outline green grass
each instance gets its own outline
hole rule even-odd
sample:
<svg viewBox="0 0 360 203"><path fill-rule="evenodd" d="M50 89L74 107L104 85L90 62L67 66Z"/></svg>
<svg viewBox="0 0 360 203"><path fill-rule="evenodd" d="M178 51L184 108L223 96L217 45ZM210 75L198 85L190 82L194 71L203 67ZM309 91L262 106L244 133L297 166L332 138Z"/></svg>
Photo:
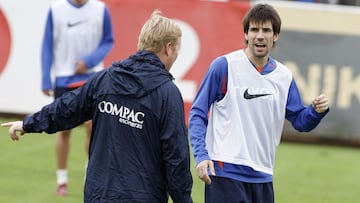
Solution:
<svg viewBox="0 0 360 203"><path fill-rule="evenodd" d="M360 150L352 148L311 145L282 143L279 147L275 169L274 185L277 202L284 203L290 202L295 203L350 203L359 202L360 168Z"/></svg>
<svg viewBox="0 0 360 203"><path fill-rule="evenodd" d="M84 144L85 140L85 131L82 126L74 129L71 139L71 148L68 165L69 175L69 197L55 197L54 192L56 183L55 174L55 135L39 134L27 134L18 142L11 141L7 133L7 128L0 127L0 202L13 203L46 203L76 203L83 202L83 189L85 158ZM275 170L274 180L275 198L277 203L351 203L358 202L358 190L360 183L360 150L352 148L286 143L281 143L278 149ZM192 196L195 203L203 203L203 185L196 176L193 161L192 166L194 181ZM1 123L15 119L0 119Z"/></svg>

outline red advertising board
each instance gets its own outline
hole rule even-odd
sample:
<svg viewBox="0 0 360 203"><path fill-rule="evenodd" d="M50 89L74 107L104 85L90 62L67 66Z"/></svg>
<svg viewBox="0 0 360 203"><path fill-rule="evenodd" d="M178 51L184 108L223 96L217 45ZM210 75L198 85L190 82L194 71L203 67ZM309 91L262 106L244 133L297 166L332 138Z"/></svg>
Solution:
<svg viewBox="0 0 360 203"><path fill-rule="evenodd" d="M179 56L171 71L175 77L175 81L179 81L178 85L184 97L186 120L187 121L191 103L206 71L213 59L230 51L244 47L244 36L242 28L242 20L245 13L249 8L251 4L244 2L221 2L190 0L109 0L105 0L109 8L112 17L115 39L115 44L114 48L106 60L106 64L125 58L136 52L138 35L143 24L155 9L159 9L164 15L177 21L182 29L183 33L182 46Z"/></svg>
<svg viewBox="0 0 360 203"><path fill-rule="evenodd" d="M309 105L314 97L322 93L329 98L331 112L311 134L295 132L287 122L283 133L312 138L319 137L356 140L360 144L359 138L360 126L356 124L360 114L360 69L358 61L359 55L358 48L360 44L360 27L357 22L360 16L360 7L340 6L321 4L305 4L301 2L289 1L265 1L273 6L280 14L282 21L282 31L276 47L270 55L290 68L305 105ZM104 0L111 13L115 38L115 46L104 62L109 66L111 62L121 60L136 52L138 37L141 27L155 9L159 9L166 16L175 20L180 26L183 32L182 45L178 58L170 71L175 78L175 82L179 88L184 98L186 122L193 99L211 62L217 57L231 51L245 47L242 20L246 12L255 1L193 0ZM41 44L46 17L51 0L38 1L29 0L23 2L21 7L17 6L17 1L0 1L0 91L4 98L0 100L0 113L25 114L34 112L50 102L52 98L44 96L41 91L40 83L41 79ZM36 1L36 6L29 9Z"/></svg>
<svg viewBox="0 0 360 203"><path fill-rule="evenodd" d="M0 50L0 74L1 74L8 60L8 58L10 54L11 38L10 31L7 20L0 7L0 43L1 41Z"/></svg>

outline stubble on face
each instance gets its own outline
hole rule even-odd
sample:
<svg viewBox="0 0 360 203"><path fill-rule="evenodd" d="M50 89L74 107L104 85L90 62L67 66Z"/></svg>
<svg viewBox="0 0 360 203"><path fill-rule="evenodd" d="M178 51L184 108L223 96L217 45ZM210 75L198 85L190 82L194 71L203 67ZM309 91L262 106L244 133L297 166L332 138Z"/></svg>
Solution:
<svg viewBox="0 0 360 203"><path fill-rule="evenodd" d="M249 58L254 62L259 61L257 62L263 63L261 62L267 61L274 44L274 41L276 41L278 36L274 34L271 21L267 21L263 22L254 23L256 22L250 22L249 27L248 33L245 34L246 39L248 43L248 48L247 46L246 52Z"/></svg>

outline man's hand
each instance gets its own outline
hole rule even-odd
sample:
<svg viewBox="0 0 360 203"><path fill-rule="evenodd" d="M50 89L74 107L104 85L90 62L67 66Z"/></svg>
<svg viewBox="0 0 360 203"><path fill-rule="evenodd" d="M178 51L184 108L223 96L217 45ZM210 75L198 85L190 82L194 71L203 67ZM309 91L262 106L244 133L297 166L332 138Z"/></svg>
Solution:
<svg viewBox="0 0 360 203"><path fill-rule="evenodd" d="M47 96L52 96L53 95L53 91L50 89L48 90L43 90L43 94Z"/></svg>
<svg viewBox="0 0 360 203"><path fill-rule="evenodd" d="M13 141L17 141L19 140L19 136L17 134L18 131L20 134L20 135L24 135L25 134L25 130L24 132L22 125L23 127L23 122L21 121L15 121L13 122L9 122L1 124L2 127L9 127L9 129L8 131L10 136Z"/></svg>
<svg viewBox="0 0 360 203"><path fill-rule="evenodd" d="M204 160L197 165L196 170L199 178L207 184L211 184L211 180L208 173L208 169L210 169L211 176L212 175L216 175L215 172L214 165L212 161L210 160Z"/></svg>
<svg viewBox="0 0 360 203"><path fill-rule="evenodd" d="M328 98L324 95L322 94L313 99L312 104L314 108L317 113L322 113L326 111L329 107L329 105Z"/></svg>
<svg viewBox="0 0 360 203"><path fill-rule="evenodd" d="M75 67L76 65L75 72L77 74L86 74L88 70L88 69L84 61L80 60L76 62Z"/></svg>

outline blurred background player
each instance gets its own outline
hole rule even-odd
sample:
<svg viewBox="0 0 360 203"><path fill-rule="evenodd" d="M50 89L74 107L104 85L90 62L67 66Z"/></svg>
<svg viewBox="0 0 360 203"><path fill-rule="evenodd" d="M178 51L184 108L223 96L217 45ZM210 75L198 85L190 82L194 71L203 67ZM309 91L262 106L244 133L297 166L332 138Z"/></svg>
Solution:
<svg viewBox="0 0 360 203"><path fill-rule="evenodd" d="M79 87L90 77L96 72L104 69L103 60L111 50L114 42L111 19L109 11L104 2L96 0L57 0L52 3L48 13L42 48L42 90L45 95L50 96L54 93L54 97L57 98L69 91ZM56 144L57 172L57 185L56 194L62 196L67 195L67 185L68 181L67 168L67 162L70 146L70 130L60 131L57 137ZM87 155L91 131L91 121L85 121L85 126L87 135L85 147Z"/></svg>

